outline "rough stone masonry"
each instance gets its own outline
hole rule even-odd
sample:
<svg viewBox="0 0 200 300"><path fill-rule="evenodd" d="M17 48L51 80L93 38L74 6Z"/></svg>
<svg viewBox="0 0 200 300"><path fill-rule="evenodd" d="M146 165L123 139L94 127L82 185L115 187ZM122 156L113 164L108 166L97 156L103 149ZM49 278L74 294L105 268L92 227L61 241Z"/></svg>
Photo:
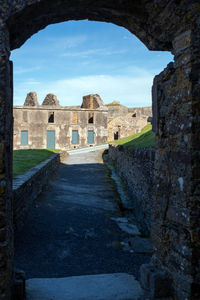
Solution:
<svg viewBox="0 0 200 300"><path fill-rule="evenodd" d="M25 101L24 106L17 106L13 107L13 114L14 132L13 145L14 149L38 149L47 148L66 149L81 147L98 145L107 143L107 120L108 110L101 99L99 95L92 95L84 96L82 104L83 108L79 106L61 106L56 96L52 94L48 94L40 106L37 99L37 94L34 92L29 92ZM90 99L91 108L88 103L87 103L87 99Z"/></svg>
<svg viewBox="0 0 200 300"><path fill-rule="evenodd" d="M13 149L27 149L50 148L63 149L67 150L71 148L74 148L104 144L112 140L121 138L139 132L147 123L148 117L152 115L152 107L128 108L119 104L117 106L112 104L106 105L98 94L83 96L82 106L61 106L59 101L55 95L51 94L47 95L41 105L39 104L36 92L29 92L26 98L23 106L13 106ZM53 140L49 146L49 134L53 135Z"/></svg>
<svg viewBox="0 0 200 300"><path fill-rule="evenodd" d="M153 148L142 148L131 150L121 145L116 146L111 144L110 143L108 153L109 158L115 165L116 171L126 185L126 189L131 203L131 208L138 227L140 231L143 235L148 236L151 231L151 219L152 197L152 184L154 169L154 164L155 152Z"/></svg>
<svg viewBox="0 0 200 300"><path fill-rule="evenodd" d="M154 253L151 267L146 266L143 270L143 282L151 291L151 297L155 299L159 284L168 276L164 282L171 284L167 289L166 285L161 291L170 291L172 299L199 299L200 283L199 249L200 241L199 235L200 157L200 103L199 99L200 89L200 29L200 5L199 0L143 0L139 1L119 0L22 0L1 0L0 5L0 299L10 299L11 295L13 273L12 269L13 261L12 198L12 85L13 80L12 71L12 64L9 60L10 51L21 46L32 35L49 24L70 20L88 19L89 20L110 22L124 27L134 34L151 50L171 51L174 55L174 61L159 75L154 79L153 96L154 129L156 133L156 143L155 168L151 233L154 246ZM145 282L145 271L149 279ZM153 276L148 275L154 269Z"/></svg>

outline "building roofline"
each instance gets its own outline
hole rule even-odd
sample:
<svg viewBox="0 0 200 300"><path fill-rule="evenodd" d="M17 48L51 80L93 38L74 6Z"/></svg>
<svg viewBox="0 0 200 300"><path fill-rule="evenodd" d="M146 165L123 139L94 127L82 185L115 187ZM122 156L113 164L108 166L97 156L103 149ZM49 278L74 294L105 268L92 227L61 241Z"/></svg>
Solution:
<svg viewBox="0 0 200 300"><path fill-rule="evenodd" d="M50 106L46 107L40 106L35 107L27 106L13 106L13 109L22 110L40 110L44 111L43 110L66 111L84 111L103 112L108 112L108 109L103 107L97 108L98 109L93 109L77 107L62 107Z"/></svg>

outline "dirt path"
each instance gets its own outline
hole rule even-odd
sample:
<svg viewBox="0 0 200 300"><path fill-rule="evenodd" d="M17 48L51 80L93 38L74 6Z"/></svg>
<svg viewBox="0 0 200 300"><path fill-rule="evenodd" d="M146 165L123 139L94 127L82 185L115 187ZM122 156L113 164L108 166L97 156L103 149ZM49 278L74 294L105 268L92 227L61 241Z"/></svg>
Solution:
<svg viewBox="0 0 200 300"><path fill-rule="evenodd" d="M105 167L100 162L100 152L91 152L70 156L60 167L55 179L48 188L35 202L34 206L26 220L23 228L15 233L15 266L19 269L24 270L26 274L26 278L62 277L84 275L114 273L125 273L134 274L138 279L138 271L141 264L149 261L149 256L144 254L138 254L123 248L120 243L130 236L120 229L116 223L112 218L121 217L120 212L115 202L115 193L108 183L105 174Z"/></svg>

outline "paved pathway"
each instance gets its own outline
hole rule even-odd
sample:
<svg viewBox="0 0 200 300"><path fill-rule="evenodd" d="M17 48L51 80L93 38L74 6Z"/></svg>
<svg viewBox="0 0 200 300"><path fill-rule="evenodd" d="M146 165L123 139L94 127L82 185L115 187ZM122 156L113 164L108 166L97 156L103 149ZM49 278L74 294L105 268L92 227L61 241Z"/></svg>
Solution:
<svg viewBox="0 0 200 300"><path fill-rule="evenodd" d="M105 144L97 146L92 146L83 148L79 148L67 151L70 155L78 154L82 153L93 152L93 151L106 149L109 147L109 144Z"/></svg>
<svg viewBox="0 0 200 300"><path fill-rule="evenodd" d="M141 264L149 261L149 256L144 254L139 254L124 248L120 242L125 240L130 236L126 232L121 230L115 220L121 216L115 201L115 192L109 184L104 165L100 163L101 157L100 152L89 152L70 156L60 167L55 179L51 183L47 191L42 194L35 202L34 206L26 220L23 228L16 233L15 238L15 266L25 271L27 279L32 278L57 278L73 276L101 274L122 273L134 274L138 279L138 271ZM43 298L46 299L58 299L56 298Z"/></svg>
<svg viewBox="0 0 200 300"><path fill-rule="evenodd" d="M136 281L132 275L121 273L117 273L113 274L104 274L67 277L65 278L53 278L48 279L44 278L40 279L29 279L26 284L26 300L141 300L141 297L146 300L143 296L143 292L138 281Z"/></svg>

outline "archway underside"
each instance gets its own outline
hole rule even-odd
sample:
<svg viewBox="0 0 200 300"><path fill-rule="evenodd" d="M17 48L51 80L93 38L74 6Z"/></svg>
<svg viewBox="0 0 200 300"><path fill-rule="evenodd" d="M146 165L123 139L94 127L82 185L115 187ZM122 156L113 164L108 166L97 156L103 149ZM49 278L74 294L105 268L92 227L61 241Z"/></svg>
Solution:
<svg viewBox="0 0 200 300"><path fill-rule="evenodd" d="M135 35L151 50L155 50L172 51L172 40L177 34L190 29L191 25L190 19L194 12L192 6L184 16L185 11L180 6L180 1L167 1L169 0L156 1L140 0L142 1L116 0L112 0L108 1L104 0L95 1L87 0L56 0L52 1L46 0L33 0L31 1L20 1L19 6L13 6L13 11L6 21L9 28L11 45L11 49L18 48L32 35L50 24L71 20L80 20L87 19L93 21L111 22L115 24L126 28Z"/></svg>

